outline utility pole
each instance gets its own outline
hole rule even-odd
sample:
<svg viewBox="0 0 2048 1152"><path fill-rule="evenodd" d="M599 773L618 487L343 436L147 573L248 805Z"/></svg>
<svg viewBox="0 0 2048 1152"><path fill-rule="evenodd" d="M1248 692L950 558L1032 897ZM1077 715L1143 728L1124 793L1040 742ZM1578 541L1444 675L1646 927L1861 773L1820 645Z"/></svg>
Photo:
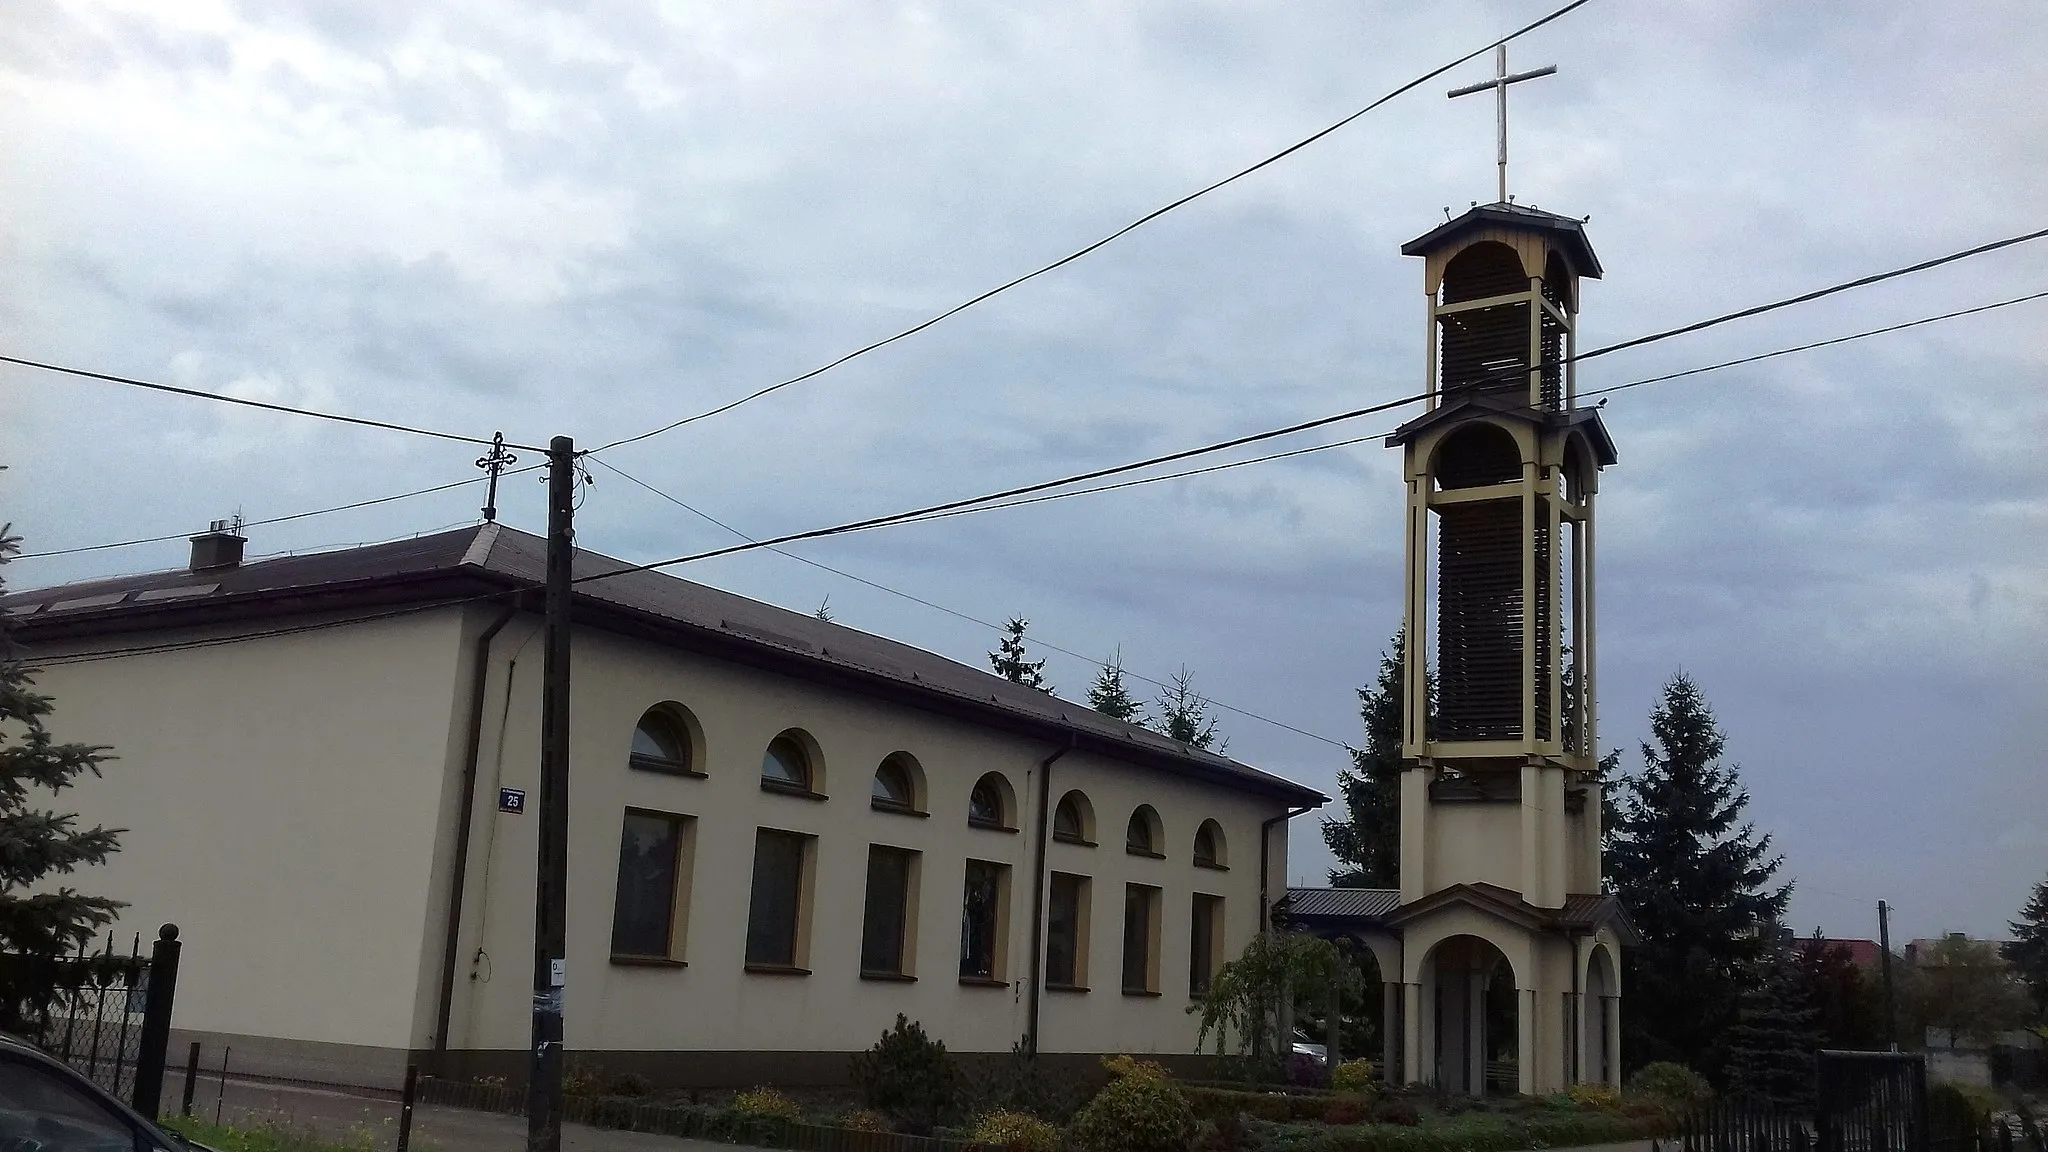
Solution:
<svg viewBox="0 0 2048 1152"><path fill-rule="evenodd" d="M1883 991L1885 1003L1886 1038L1892 1051L1898 1051L1895 1011L1892 952L1889 945L1888 904L1881 899L1878 904Z"/></svg>
<svg viewBox="0 0 2048 1152"><path fill-rule="evenodd" d="M566 901L569 780L570 612L574 540L573 523L577 460L570 437L553 437L548 453L548 531L545 568L545 635L539 793L539 826L532 1012L532 1055L527 1096L528 1152L560 1152L561 1137L566 935Z"/></svg>

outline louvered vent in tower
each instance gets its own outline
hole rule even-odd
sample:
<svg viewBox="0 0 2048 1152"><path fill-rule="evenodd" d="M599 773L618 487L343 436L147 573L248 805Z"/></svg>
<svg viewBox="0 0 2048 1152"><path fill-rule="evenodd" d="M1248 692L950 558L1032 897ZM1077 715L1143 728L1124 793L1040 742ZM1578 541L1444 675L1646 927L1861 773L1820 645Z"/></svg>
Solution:
<svg viewBox="0 0 2048 1152"><path fill-rule="evenodd" d="M1440 355L1441 387L1447 400L1475 386L1489 392L1526 389L1529 351L1529 306L1526 302L1505 304L1440 316ZM1530 291L1519 255L1505 244L1487 241L1470 246L1451 259L1445 269L1442 287L1442 304L1457 304Z"/></svg>
<svg viewBox="0 0 2048 1152"><path fill-rule="evenodd" d="M1523 632L1522 509L1518 496L1442 506L1438 515L1436 670L1439 690L1433 738L1448 741L1514 740L1522 735ZM1450 435L1438 450L1434 472L1444 489L1469 488L1518 480L1522 472L1521 454L1511 434L1492 424L1472 424Z"/></svg>

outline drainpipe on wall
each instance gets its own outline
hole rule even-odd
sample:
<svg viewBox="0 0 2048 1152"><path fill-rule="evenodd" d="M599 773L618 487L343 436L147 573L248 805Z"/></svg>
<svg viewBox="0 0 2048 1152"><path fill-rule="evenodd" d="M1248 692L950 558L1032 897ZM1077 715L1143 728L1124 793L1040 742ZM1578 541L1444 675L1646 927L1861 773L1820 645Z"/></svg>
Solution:
<svg viewBox="0 0 2048 1152"><path fill-rule="evenodd" d="M1040 1024L1041 990L1044 962L1043 942L1047 873L1047 844L1050 832L1050 773L1052 765L1075 748L1075 737L1070 733L1068 743L1039 762L1037 812L1029 985L1025 1050L1034 1060L1038 1052Z"/></svg>
<svg viewBox="0 0 2048 1152"><path fill-rule="evenodd" d="M1297 808L1289 808L1282 814L1263 821L1260 826L1259 876L1260 930L1262 934L1269 933L1271 929L1270 868L1270 832L1273 826L1313 810L1313 806L1302 806Z"/></svg>
<svg viewBox="0 0 2048 1152"><path fill-rule="evenodd" d="M449 899L444 934L444 943L435 1028L432 1041L433 1051L447 1051L452 1009L452 1000L460 941L460 925L471 835L490 645L498 633L519 612L516 604L509 606L478 636L472 660L472 684Z"/></svg>

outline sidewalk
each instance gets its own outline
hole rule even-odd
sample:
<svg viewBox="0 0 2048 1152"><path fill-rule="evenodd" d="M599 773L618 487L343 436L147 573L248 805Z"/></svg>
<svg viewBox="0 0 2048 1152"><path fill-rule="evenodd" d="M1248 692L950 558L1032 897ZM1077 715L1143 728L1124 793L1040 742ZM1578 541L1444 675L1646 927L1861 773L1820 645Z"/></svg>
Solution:
<svg viewBox="0 0 2048 1152"><path fill-rule="evenodd" d="M221 1122L232 1124L271 1122L289 1129L306 1129L338 1142L374 1132L376 1146L388 1150L395 1146L400 1106L395 1098L346 1091L229 1080L223 1092L218 1079L202 1075L195 1086L193 1117L211 1122L215 1118L217 1097ZM421 1152L518 1152L526 1146L526 1123L522 1117L429 1106L415 1108L411 1146ZM731 1152L735 1146L682 1138L593 1128L573 1123L563 1125L564 1152ZM163 1097L166 1113L176 1113L185 1087L182 1069L166 1073Z"/></svg>

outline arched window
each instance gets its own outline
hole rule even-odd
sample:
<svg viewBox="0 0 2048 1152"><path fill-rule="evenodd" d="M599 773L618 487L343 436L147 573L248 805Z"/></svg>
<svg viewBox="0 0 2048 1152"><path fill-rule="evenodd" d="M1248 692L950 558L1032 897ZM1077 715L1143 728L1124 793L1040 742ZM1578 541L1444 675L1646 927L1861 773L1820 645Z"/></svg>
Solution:
<svg viewBox="0 0 2048 1152"><path fill-rule="evenodd" d="M1065 793L1056 807L1053 820L1053 836L1057 841L1090 847L1094 846L1092 809L1083 793L1076 790Z"/></svg>
<svg viewBox="0 0 2048 1152"><path fill-rule="evenodd" d="M1195 836L1193 848L1193 862L1196 866L1221 870L1227 867L1224 836L1219 824L1211 818L1200 825Z"/></svg>
<svg viewBox="0 0 2048 1152"><path fill-rule="evenodd" d="M1158 848L1162 838L1159 817L1151 805L1141 805L1133 812L1127 827L1126 851L1131 854L1159 858L1165 858Z"/></svg>
<svg viewBox="0 0 2048 1152"><path fill-rule="evenodd" d="M642 715L634 731L628 765L635 769L681 775L703 775L695 763L695 744L689 724L672 706L664 705L649 709Z"/></svg>
<svg viewBox="0 0 2048 1152"><path fill-rule="evenodd" d="M974 827L1001 830L1014 830L1009 817L1012 809L1009 789L1003 775L991 772L981 777L974 786L969 798L968 823Z"/></svg>
<svg viewBox="0 0 2048 1152"><path fill-rule="evenodd" d="M765 751L762 768L762 788L769 790L815 795L819 781L815 758L806 740L794 729L776 737Z"/></svg>
<svg viewBox="0 0 2048 1152"><path fill-rule="evenodd" d="M878 810L907 813L919 813L921 775L913 759L905 753L895 753L884 759L878 767L871 786L871 806Z"/></svg>

